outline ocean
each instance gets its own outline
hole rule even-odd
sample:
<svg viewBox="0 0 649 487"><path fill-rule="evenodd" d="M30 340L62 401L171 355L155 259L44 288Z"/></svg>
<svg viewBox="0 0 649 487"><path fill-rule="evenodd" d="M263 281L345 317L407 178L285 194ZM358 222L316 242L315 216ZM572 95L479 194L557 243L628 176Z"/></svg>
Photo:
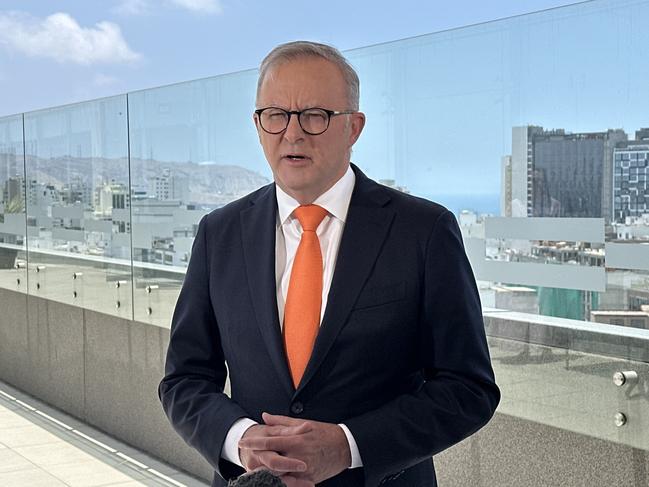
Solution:
<svg viewBox="0 0 649 487"><path fill-rule="evenodd" d="M451 211L457 216L463 210L467 210L472 211L478 214L490 214L496 216L500 215L500 194L436 194L432 195L428 194L419 195L420 196L443 205Z"/></svg>

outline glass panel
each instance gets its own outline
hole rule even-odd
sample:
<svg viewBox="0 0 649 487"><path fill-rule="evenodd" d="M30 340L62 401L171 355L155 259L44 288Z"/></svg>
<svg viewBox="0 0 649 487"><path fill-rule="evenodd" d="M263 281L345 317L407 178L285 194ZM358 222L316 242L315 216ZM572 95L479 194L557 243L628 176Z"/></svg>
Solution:
<svg viewBox="0 0 649 487"><path fill-rule="evenodd" d="M554 315L558 308L550 303L578 301L576 306L584 312L558 314L589 320L591 311L645 312L628 297L631 290L609 292L605 272L612 273L621 263L627 270L634 259L638 273L648 265L636 256L644 256L646 249L628 247L627 259L619 259L625 252L613 246L610 266L606 261L606 244L649 241L648 177L649 133L645 107L649 105L649 92L643 87L649 74L649 63L639 62L638 53L649 41L649 31L638 26L637 19L649 19L649 2L603 1L566 7L491 23L357 49L348 53L362 80L362 107L369 121L355 149L354 159L373 177L397 188L440 202L456 214L488 307L495 303L512 310L526 309ZM635 283L646 293L649 289L639 277ZM630 48L617 49L611 39ZM531 221L516 224L512 218ZM631 322L620 315L615 320ZM599 69L606 58L606 70Z"/></svg>
<svg viewBox="0 0 649 487"><path fill-rule="evenodd" d="M646 379L649 375L649 367L647 363L574 350L490 337L489 342L494 367L503 398L499 408L499 412L512 416L645 450L649 450L649 438L646 434ZM616 388L612 378L616 373L634 371L640 380L632 379ZM618 424L620 420L630 423Z"/></svg>
<svg viewBox="0 0 649 487"><path fill-rule="evenodd" d="M129 94L132 186L132 198L135 319L168 327L182 282L199 220L205 214L271 182L271 175L260 148L252 119L257 75L254 70Z"/></svg>
<svg viewBox="0 0 649 487"><path fill-rule="evenodd" d="M367 114L367 124L352 157L370 176L396 188L442 203L456 214L479 285L496 376L504 397L498 411L502 414L648 451L646 398L649 354L649 273L645 259L649 237L649 168L648 91L649 65L649 31L643 27L649 20L649 1L597 1L456 30L357 49L347 53L361 76L361 109ZM615 388L613 374L620 371L637 371L638 380ZM503 473L500 482L516 484Z"/></svg>
<svg viewBox="0 0 649 487"><path fill-rule="evenodd" d="M30 293L39 296L132 319L132 296L131 283L129 185L126 96L120 96L80 104L25 114L27 219L29 254Z"/></svg>
<svg viewBox="0 0 649 487"><path fill-rule="evenodd" d="M27 276L26 269L27 261L25 232L26 228L24 184L24 155L22 115L0 118L0 287L15 290L22 292L27 292Z"/></svg>

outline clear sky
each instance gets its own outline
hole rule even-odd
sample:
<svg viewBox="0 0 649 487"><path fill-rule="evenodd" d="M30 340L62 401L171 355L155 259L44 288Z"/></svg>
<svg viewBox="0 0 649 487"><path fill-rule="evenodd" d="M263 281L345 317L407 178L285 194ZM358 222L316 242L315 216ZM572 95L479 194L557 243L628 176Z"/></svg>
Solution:
<svg viewBox="0 0 649 487"><path fill-rule="evenodd" d="M251 68L276 44L300 38L330 43L344 50L555 7L576 2L562 0L403 0L399 1L355 0L329 0L322 2L286 0L69 0L0 0L0 116Z"/></svg>

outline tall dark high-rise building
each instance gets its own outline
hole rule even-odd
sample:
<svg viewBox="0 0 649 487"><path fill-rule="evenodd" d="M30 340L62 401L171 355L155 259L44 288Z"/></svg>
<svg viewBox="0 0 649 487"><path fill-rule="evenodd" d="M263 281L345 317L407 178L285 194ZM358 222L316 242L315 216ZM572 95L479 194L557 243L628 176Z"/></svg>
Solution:
<svg viewBox="0 0 649 487"><path fill-rule="evenodd" d="M614 220L623 222L627 216L638 217L649 212L649 128L644 128L636 132L635 140L631 141L618 143L614 150L614 173L613 186Z"/></svg>
<svg viewBox="0 0 649 487"><path fill-rule="evenodd" d="M513 127L512 138L512 154L510 162L509 181L503 181L503 186L511 195L511 214L507 216L554 217L603 217L608 223L613 218L613 150L617 144L627 140L627 134L620 129L591 133L567 133L564 129L547 130L537 126Z"/></svg>

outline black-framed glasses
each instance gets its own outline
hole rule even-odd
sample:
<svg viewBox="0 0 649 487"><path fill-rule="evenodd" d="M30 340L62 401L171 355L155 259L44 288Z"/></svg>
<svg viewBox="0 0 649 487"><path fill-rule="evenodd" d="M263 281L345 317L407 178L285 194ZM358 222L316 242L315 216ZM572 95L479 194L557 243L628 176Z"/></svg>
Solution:
<svg viewBox="0 0 649 487"><path fill-rule="evenodd" d="M357 113L353 110L341 111L334 111L316 107L307 109L300 111L290 111L276 107L266 107L268 108L257 109L254 113L259 117L259 122L263 130L271 134L278 134L286 130L290 121L291 115L296 115L300 126L304 132L310 135L319 135L325 132L328 128L332 116L343 115Z"/></svg>

